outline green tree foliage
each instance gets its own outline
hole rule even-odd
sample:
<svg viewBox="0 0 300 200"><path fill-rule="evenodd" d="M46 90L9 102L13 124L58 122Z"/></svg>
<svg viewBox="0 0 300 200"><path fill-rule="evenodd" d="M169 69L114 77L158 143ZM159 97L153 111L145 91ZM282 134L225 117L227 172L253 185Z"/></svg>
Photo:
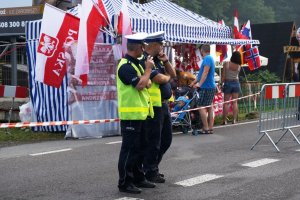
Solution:
<svg viewBox="0 0 300 200"><path fill-rule="evenodd" d="M288 0L290 1L282 0L275 0L277 1L271 0L265 0L265 4L271 7L272 7L275 12L275 20L276 22L295 21L299 27L300 24L300 19L299 4L299 0Z"/></svg>
<svg viewBox="0 0 300 200"><path fill-rule="evenodd" d="M215 21L218 21L222 19L227 22L228 21L234 18L229 18L228 13L228 9L230 8L231 4L229 0L210 0L208 1L202 1L202 8L199 13L202 15Z"/></svg>
<svg viewBox="0 0 300 200"><path fill-rule="evenodd" d="M270 83L276 83L280 82L280 78L274 73L269 71L270 70L259 70L247 75L247 82L248 81L258 81L258 82L263 84ZM246 81L246 79L244 77L240 77L240 80L241 82Z"/></svg>
<svg viewBox="0 0 300 200"><path fill-rule="evenodd" d="M298 26L300 26L299 0L259 0L250 0L252 1L238 0L233 1L231 0L170 0L170 1L201 15L210 19L217 21L223 19L228 26L233 26L234 9L237 9L239 14L239 20L240 26L249 19L252 24L261 23L268 23L288 21L295 21Z"/></svg>
<svg viewBox="0 0 300 200"><path fill-rule="evenodd" d="M198 13L201 11L202 3L204 3L198 0L173 0L173 1L171 0L172 2L185 8L196 13Z"/></svg>
<svg viewBox="0 0 300 200"><path fill-rule="evenodd" d="M229 13L228 14L232 13L232 17L231 20L233 24L233 20L234 10L238 9L240 25L245 22L249 19L252 23L266 23L275 22L275 14L272 8L273 7L266 6L264 2L264 0L252 0L250 1L238 0L231 4L231 5L229 9Z"/></svg>

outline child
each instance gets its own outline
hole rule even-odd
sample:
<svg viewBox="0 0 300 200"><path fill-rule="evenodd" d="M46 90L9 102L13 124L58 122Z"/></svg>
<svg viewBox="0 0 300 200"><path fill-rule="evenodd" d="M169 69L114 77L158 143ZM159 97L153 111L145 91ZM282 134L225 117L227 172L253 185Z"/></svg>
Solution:
<svg viewBox="0 0 300 200"><path fill-rule="evenodd" d="M188 101L188 99L186 97L182 96L181 96L174 102L177 102L173 109L172 108L172 112L176 112L181 110L185 105ZM176 117L174 118L178 117L179 114L178 113L174 113L173 115L172 113L172 117Z"/></svg>

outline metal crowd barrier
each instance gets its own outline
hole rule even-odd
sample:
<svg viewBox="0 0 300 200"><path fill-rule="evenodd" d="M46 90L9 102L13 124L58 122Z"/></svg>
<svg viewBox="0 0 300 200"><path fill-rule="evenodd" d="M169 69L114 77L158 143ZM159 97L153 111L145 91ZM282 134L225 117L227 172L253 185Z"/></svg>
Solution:
<svg viewBox="0 0 300 200"><path fill-rule="evenodd" d="M286 85L285 92L286 90L285 100L284 127L285 132L280 138L277 142L277 143L284 137L286 133L290 132L295 139L298 144L300 144L300 143L298 139L298 134L297 138L292 130L294 128L300 127L299 111L300 107L300 103L299 99L300 95L300 83L290 83Z"/></svg>
<svg viewBox="0 0 300 200"><path fill-rule="evenodd" d="M300 145L299 141L291 129L293 128L300 127L299 114L299 105L300 87L300 83L282 83L280 84L267 84L263 85L260 94L260 113L258 131L260 136L251 148L251 150L258 144L261 139L265 136L269 139L278 152L280 151L277 145L281 140L287 133L291 133L296 142ZM282 131L283 133L277 142L275 143L271 137L269 133L276 131Z"/></svg>

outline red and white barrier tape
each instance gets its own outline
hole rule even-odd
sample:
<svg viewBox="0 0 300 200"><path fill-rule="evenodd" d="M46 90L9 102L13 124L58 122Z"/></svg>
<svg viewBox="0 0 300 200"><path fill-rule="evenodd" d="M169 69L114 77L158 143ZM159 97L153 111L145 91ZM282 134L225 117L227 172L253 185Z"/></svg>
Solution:
<svg viewBox="0 0 300 200"><path fill-rule="evenodd" d="M24 98L28 97L28 91L27 87L19 86L2 85L0 85L0 97L9 97Z"/></svg>
<svg viewBox="0 0 300 200"><path fill-rule="evenodd" d="M115 122L119 122L121 120L119 119L105 119L101 120L88 120L68 121L62 121L42 122L30 122L10 123L0 123L0 128L8 128L31 127L46 126L50 126L69 125L90 124L105 123ZM201 107L192 109L175 112L170 113L172 114L176 114L180 113L193 111L202 109L207 108L212 106L214 105L210 105L210 106ZM254 94L242 97L232 100L220 103L217 104L222 104L227 103L238 100L251 97L251 96L255 96L260 94L261 93L258 93Z"/></svg>
<svg viewBox="0 0 300 200"><path fill-rule="evenodd" d="M52 126L69 125L73 125L86 124L90 124L105 123L116 122L121 121L118 119L105 119L101 120L87 120L69 121L61 121L43 122L29 122L11 123L0 123L0 128L10 128L25 127L29 127L48 126Z"/></svg>
<svg viewBox="0 0 300 200"><path fill-rule="evenodd" d="M256 94L249 95L235 99L234 99L227 101L219 103L214 104L212 105L201 107L191 109L185 110L174 112L170 113L173 114L179 114L184 112L188 112L202 109L208 108L216 105L228 103L242 99L251 97L252 96L256 96L260 94L261 93L254 93Z"/></svg>

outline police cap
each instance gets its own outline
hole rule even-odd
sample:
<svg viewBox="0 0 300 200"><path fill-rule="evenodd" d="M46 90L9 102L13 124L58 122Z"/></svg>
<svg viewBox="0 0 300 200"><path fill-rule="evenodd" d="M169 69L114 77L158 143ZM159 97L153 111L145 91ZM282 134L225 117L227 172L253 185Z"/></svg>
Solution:
<svg viewBox="0 0 300 200"><path fill-rule="evenodd" d="M127 43L136 44L143 44L145 39L148 35L147 33L134 33L136 34L126 35L125 38L127 39Z"/></svg>
<svg viewBox="0 0 300 200"><path fill-rule="evenodd" d="M146 43L155 42L160 42L165 43L165 39L164 36L165 32L163 31L158 31L160 32L156 32L154 33L148 34L148 36L145 40Z"/></svg>

